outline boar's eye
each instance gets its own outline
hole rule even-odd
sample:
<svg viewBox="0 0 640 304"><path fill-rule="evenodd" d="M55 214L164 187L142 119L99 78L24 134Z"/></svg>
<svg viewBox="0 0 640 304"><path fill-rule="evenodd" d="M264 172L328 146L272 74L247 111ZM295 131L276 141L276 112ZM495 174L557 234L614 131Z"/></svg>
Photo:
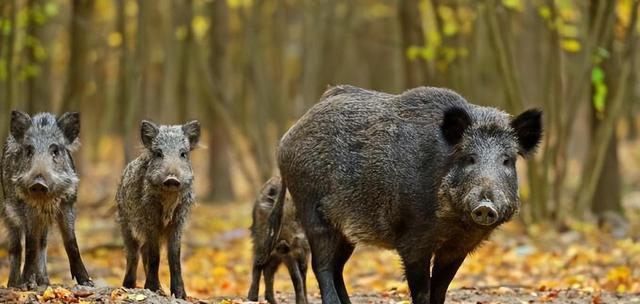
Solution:
<svg viewBox="0 0 640 304"><path fill-rule="evenodd" d="M151 153L153 153L153 157L156 158L163 158L163 154L161 150L155 150Z"/></svg>
<svg viewBox="0 0 640 304"><path fill-rule="evenodd" d="M32 145L26 145L24 148L25 153L27 157L32 157L35 151L35 147Z"/></svg>
<svg viewBox="0 0 640 304"><path fill-rule="evenodd" d="M186 151L182 151L180 152L180 156L182 159L186 159L188 155Z"/></svg>
<svg viewBox="0 0 640 304"><path fill-rule="evenodd" d="M60 149L58 145L52 144L49 148L50 154L54 157L58 157L60 154Z"/></svg>
<svg viewBox="0 0 640 304"><path fill-rule="evenodd" d="M503 165L507 167L511 167L513 166L515 162L515 158L508 155L504 155L503 158Z"/></svg>
<svg viewBox="0 0 640 304"><path fill-rule="evenodd" d="M475 164L477 160L475 155L468 155L464 157L463 162L464 166L468 166L473 165Z"/></svg>
<svg viewBox="0 0 640 304"><path fill-rule="evenodd" d="M269 188L268 192L268 196L271 197L275 197L277 193L277 190L275 188L271 187L272 188Z"/></svg>

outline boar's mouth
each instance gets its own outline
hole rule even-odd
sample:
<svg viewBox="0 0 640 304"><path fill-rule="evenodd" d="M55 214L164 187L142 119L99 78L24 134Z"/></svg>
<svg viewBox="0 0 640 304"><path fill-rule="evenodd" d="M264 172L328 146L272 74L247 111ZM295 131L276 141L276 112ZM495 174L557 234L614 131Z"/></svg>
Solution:
<svg viewBox="0 0 640 304"><path fill-rule="evenodd" d="M48 180L41 176L37 176L34 178L28 178L25 176L21 176L13 178L14 184L16 185L16 193L19 198L34 205L39 205L56 203L70 197L75 194L75 191L78 180L76 176L63 178L59 177L53 177Z"/></svg>
<svg viewBox="0 0 640 304"><path fill-rule="evenodd" d="M183 184L177 176L173 175L169 175L163 180L162 185L164 190L170 192L176 192L182 189Z"/></svg>

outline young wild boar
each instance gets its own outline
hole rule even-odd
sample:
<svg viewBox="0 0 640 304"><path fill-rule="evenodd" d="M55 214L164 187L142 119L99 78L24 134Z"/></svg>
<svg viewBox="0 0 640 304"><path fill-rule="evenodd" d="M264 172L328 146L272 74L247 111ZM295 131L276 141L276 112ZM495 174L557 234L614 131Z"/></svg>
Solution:
<svg viewBox="0 0 640 304"><path fill-rule="evenodd" d="M170 291L177 298L186 298L181 271L180 257L181 235L186 218L195 200L193 186L194 177L188 153L196 147L200 137L200 124L196 120L180 126L158 126L148 121L141 121L141 139L145 149L139 157L127 165L116 195L119 222L123 236L127 263L123 286L129 288L135 287L138 258L141 253L146 277L144 288L154 291L161 290L158 275L161 239L166 239L171 280Z"/></svg>
<svg viewBox="0 0 640 304"><path fill-rule="evenodd" d="M274 275L280 264L284 263L289 271L294 288L297 304L307 304L306 287L307 259L310 249L302 228L295 218L295 207L288 199L284 205L284 217L282 221L282 228L273 250L264 247L269 227L269 218L277 196L282 193L280 177L272 177L263 187L260 194L253 207L253 223L251 227L251 231L254 249L254 260L251 285L248 295L249 301L258 301L259 287L261 273L264 273L265 289L265 299L271 304L276 304L273 287ZM267 256L263 263L257 263L256 257Z"/></svg>
<svg viewBox="0 0 640 304"><path fill-rule="evenodd" d="M8 286L13 287L24 285L29 288L49 284L46 265L47 234L52 222L58 224L68 258L72 275L80 285L93 285L80 256L74 229L75 215L74 205L76 200L79 181L71 154L79 145L78 136L80 129L80 119L78 113L69 112L56 119L54 115L47 113L41 113L31 117L23 112L11 111L10 131L2 152L0 171L4 200L0 205L0 215L7 229L8 235L10 271ZM22 255L22 246L21 241L23 234L25 239L25 259L22 275L20 271Z"/></svg>
<svg viewBox="0 0 640 304"><path fill-rule="evenodd" d="M337 86L325 92L321 101L309 110L281 139L277 153L278 163L282 178L282 192L276 200L266 247L273 248L282 222L284 190L288 188L309 242L312 255L312 267L319 284L323 303L350 303L341 272L356 244L363 243L394 249L398 252L403 263L413 303L443 303L448 286L467 254L479 245L499 225L509 220L519 210L518 183L515 165L517 155L527 156L534 151L542 136L540 110L528 110L515 118L497 109L473 105L454 92L447 89L420 87L396 96L349 86Z"/></svg>

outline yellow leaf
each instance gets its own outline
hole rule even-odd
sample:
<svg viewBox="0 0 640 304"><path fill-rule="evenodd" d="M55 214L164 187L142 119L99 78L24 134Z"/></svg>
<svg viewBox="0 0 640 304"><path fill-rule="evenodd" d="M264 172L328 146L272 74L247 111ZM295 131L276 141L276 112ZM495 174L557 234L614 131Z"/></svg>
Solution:
<svg viewBox="0 0 640 304"><path fill-rule="evenodd" d="M620 293L624 293L628 290L627 289L625 284L619 284L616 289L616 292Z"/></svg>
<svg viewBox="0 0 640 304"><path fill-rule="evenodd" d="M565 39L561 41L561 46L565 51L573 53L579 52L581 49L581 45L579 41L574 39Z"/></svg>
<svg viewBox="0 0 640 304"><path fill-rule="evenodd" d="M49 286L44 292L42 296L42 298L44 301L57 298L56 297L56 295L52 288L52 287Z"/></svg>
<svg viewBox="0 0 640 304"><path fill-rule="evenodd" d="M620 266L610 270L607 274L607 280L612 281L624 281L629 279L631 274L629 267L625 266Z"/></svg>
<svg viewBox="0 0 640 304"><path fill-rule="evenodd" d="M121 33L117 32L110 32L107 39L109 47L117 47L121 45L122 41L122 37Z"/></svg>
<svg viewBox="0 0 640 304"><path fill-rule="evenodd" d="M202 39L206 33L209 28L209 23L207 19L204 17L199 15L194 17L191 23L192 29L196 38L198 39Z"/></svg>

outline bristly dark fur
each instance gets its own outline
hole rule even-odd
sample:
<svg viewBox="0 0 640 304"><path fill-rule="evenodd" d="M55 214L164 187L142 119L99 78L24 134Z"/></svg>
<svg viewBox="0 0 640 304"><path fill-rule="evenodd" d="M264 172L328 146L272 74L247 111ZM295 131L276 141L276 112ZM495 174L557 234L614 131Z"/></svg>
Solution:
<svg viewBox="0 0 640 304"><path fill-rule="evenodd" d="M200 125L196 120L180 126L159 126L144 120L141 124L141 139L145 147L143 153L126 167L116 195L119 222L123 236L127 260L127 267L123 287L135 288L137 268L140 254L142 255L146 273L145 288L155 291L161 289L158 277L161 239L166 239L171 279L171 293L178 298L186 298L180 263L180 250L182 230L190 210L195 201L193 186L194 177L188 153L195 148L200 137Z"/></svg>
<svg viewBox="0 0 640 304"><path fill-rule="evenodd" d="M252 275L252 282L248 294L248 300L258 302L260 277L264 272L265 292L265 299L271 304L276 304L273 286L274 275L280 264L284 263L289 271L294 287L296 298L296 304L307 304L306 289L306 276L309 252L309 246L301 226L295 217L295 208L290 200L285 201L282 228L273 249L265 247L265 241L268 236L269 224L269 218L276 199L282 193L280 177L274 177L265 183L259 196L254 203L253 212L253 220L251 231L254 253L254 259Z"/></svg>
<svg viewBox="0 0 640 304"><path fill-rule="evenodd" d="M364 243L397 250L402 259L413 303L443 303L448 286L467 254L487 238L494 228L510 219L519 209L517 177L515 169L516 155L530 153L542 136L540 116L528 111L514 119L508 114L498 109L473 105L449 89L421 87L394 95L348 86L338 86L327 90L319 102L308 111L283 137L278 147L277 156L284 191L288 188L311 247L313 268L325 303L350 303L342 277L342 268L357 244ZM273 247L279 231L284 200L279 197L272 212L266 246ZM433 269L428 268L433 259Z"/></svg>
<svg viewBox="0 0 640 304"><path fill-rule="evenodd" d="M76 199L79 179L70 153L78 147L78 136L80 129L79 113L66 113L58 118L49 113L41 113L31 117L24 112L12 111L11 116L10 133L2 150L0 174L4 198L0 205L0 215L8 231L10 271L8 286L13 287L24 285L29 288L34 288L39 285L48 285L49 281L46 268L46 254L48 230L55 221L59 226L69 261L72 275L81 285L93 285L80 256L74 230L75 212L74 207ZM20 272L23 248L21 242L23 235L25 239L24 251L25 258L23 270Z"/></svg>

